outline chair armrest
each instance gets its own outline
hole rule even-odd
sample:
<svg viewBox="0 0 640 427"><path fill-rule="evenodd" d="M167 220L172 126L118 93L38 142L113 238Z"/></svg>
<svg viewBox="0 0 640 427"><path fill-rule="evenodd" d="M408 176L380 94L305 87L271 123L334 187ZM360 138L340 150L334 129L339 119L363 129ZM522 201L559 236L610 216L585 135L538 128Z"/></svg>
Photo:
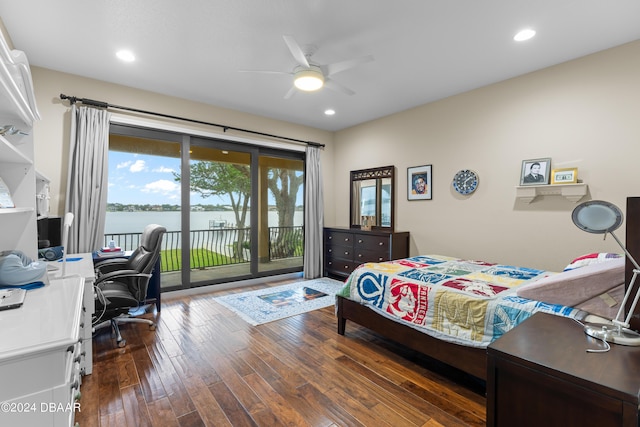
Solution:
<svg viewBox="0 0 640 427"><path fill-rule="evenodd" d="M108 273L112 271L118 270L122 270L125 266L128 260L128 258L115 257L117 258L111 258L99 261L94 264L94 270L99 274L103 274Z"/></svg>
<svg viewBox="0 0 640 427"><path fill-rule="evenodd" d="M134 270L117 270L119 271L110 272L102 275L96 279L95 286L99 286L102 282L113 281L119 278L132 277L145 277L150 278L153 274L139 273Z"/></svg>

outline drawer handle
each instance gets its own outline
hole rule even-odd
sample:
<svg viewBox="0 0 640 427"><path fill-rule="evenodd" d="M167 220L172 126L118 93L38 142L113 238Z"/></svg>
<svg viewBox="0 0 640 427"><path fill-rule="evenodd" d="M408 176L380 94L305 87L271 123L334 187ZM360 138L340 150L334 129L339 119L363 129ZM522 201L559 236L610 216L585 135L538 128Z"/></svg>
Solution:
<svg viewBox="0 0 640 427"><path fill-rule="evenodd" d="M350 267L347 265L345 265L344 268L347 269Z"/></svg>
<svg viewBox="0 0 640 427"><path fill-rule="evenodd" d="M332 240L332 236L329 236L328 239L331 240Z"/></svg>
<svg viewBox="0 0 640 427"><path fill-rule="evenodd" d="M358 243L363 243L363 241L364 240L360 239L359 238Z"/></svg>
<svg viewBox="0 0 640 427"><path fill-rule="evenodd" d="M332 249L331 248L327 250L329 251L327 252L332 253Z"/></svg>
<svg viewBox="0 0 640 427"><path fill-rule="evenodd" d="M328 265L331 266L332 264L332 262L330 261L328 261Z"/></svg>
<svg viewBox="0 0 640 427"><path fill-rule="evenodd" d="M358 257L361 258L362 258L362 254L358 254Z"/></svg>
<svg viewBox="0 0 640 427"><path fill-rule="evenodd" d="M344 252L345 255L349 255L349 252L347 251Z"/></svg>
<svg viewBox="0 0 640 427"><path fill-rule="evenodd" d="M384 244L384 242L379 242L379 246L383 246Z"/></svg>
<svg viewBox="0 0 640 427"><path fill-rule="evenodd" d="M384 260L384 258L383 257L379 257L379 262L385 261Z"/></svg>

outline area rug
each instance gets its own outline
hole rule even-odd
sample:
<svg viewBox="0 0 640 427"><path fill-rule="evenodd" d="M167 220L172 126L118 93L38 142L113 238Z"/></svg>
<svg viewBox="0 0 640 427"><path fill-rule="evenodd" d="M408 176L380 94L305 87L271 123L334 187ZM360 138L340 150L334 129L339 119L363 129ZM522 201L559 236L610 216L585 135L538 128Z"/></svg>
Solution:
<svg viewBox="0 0 640 427"><path fill-rule="evenodd" d="M327 278L306 280L288 284L240 293L226 295L214 298L215 301L230 309L244 320L254 326L330 306L335 303L335 294L343 287L343 282Z"/></svg>

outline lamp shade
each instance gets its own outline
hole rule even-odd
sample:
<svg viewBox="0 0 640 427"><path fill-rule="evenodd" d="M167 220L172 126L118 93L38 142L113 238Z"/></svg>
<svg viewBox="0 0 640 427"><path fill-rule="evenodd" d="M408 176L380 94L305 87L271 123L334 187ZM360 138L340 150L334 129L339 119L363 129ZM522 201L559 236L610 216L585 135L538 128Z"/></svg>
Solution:
<svg viewBox="0 0 640 427"><path fill-rule="evenodd" d="M611 203L604 201L594 200L583 203L576 207L572 213L572 219L575 225L582 230L590 233L599 234L610 233L621 226L623 219L623 215L620 209Z"/></svg>
<svg viewBox="0 0 640 427"><path fill-rule="evenodd" d="M320 89L324 84L324 77L321 71L318 67L311 66L310 68L301 68L294 72L294 85L299 89L305 91L314 91Z"/></svg>

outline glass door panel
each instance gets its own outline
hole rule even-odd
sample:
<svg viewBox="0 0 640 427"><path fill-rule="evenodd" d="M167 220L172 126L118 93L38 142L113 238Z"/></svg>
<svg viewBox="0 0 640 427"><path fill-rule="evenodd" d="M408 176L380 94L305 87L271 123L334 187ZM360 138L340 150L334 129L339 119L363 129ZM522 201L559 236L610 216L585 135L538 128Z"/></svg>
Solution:
<svg viewBox="0 0 640 427"><path fill-rule="evenodd" d="M154 223L161 224L167 228L167 232L163 239L163 246L161 256L161 289L180 287L182 282L180 260L181 244L181 194L180 185L175 178L175 173L180 171L180 143L176 141L168 141L137 136L115 134L112 129L109 142L109 183L106 220L104 233L105 245L112 240L125 251L132 251L139 246L141 233L146 225Z"/></svg>
<svg viewBox="0 0 640 427"><path fill-rule="evenodd" d="M258 181L258 272L279 271L301 271L303 264L303 246L304 190L304 162L300 159L285 158L267 155L260 155L258 162L259 166Z"/></svg>
<svg viewBox="0 0 640 427"><path fill-rule="evenodd" d="M205 145L191 145L189 159L190 215L190 266L192 283L227 281L251 276L251 230L250 226L251 188L251 153L219 148L219 144L209 142Z"/></svg>

